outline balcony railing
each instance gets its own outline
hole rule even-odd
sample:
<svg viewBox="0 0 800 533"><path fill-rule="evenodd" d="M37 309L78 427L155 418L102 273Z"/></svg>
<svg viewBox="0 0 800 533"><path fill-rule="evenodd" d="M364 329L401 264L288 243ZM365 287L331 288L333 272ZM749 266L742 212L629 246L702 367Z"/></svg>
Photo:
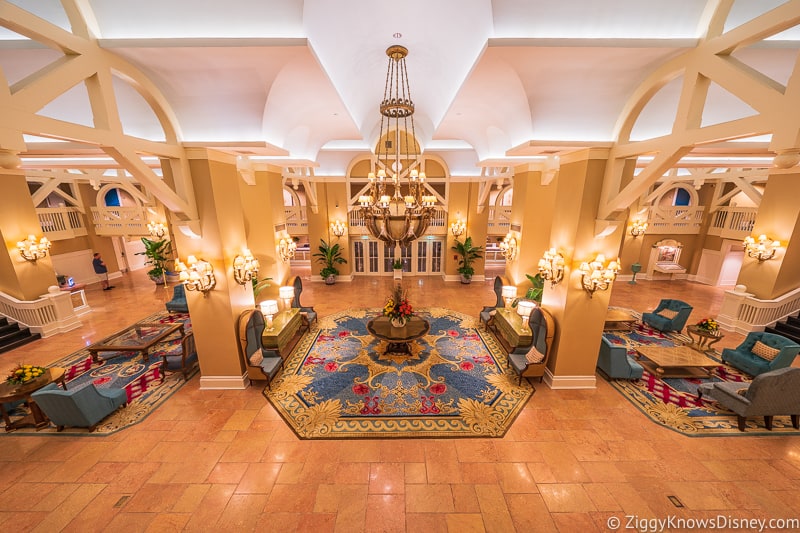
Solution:
<svg viewBox="0 0 800 533"><path fill-rule="evenodd" d="M758 209L755 207L720 207L714 214L708 232L709 235L715 235L725 238L742 240L751 234L755 221Z"/></svg>
<svg viewBox="0 0 800 533"><path fill-rule="evenodd" d="M675 206L669 207L649 207L647 223L648 223L647 234L694 234L698 233L701 227L703 214L705 209L704 207Z"/></svg>
<svg viewBox="0 0 800 533"><path fill-rule="evenodd" d="M291 235L303 234L307 234L308 230L307 207L303 206L284 206L285 217L287 230Z"/></svg>
<svg viewBox="0 0 800 533"><path fill-rule="evenodd" d="M430 235L444 235L447 231L447 212L441 208L436 208L426 233ZM356 208L348 213L349 231L351 235L368 235L365 221L360 209Z"/></svg>
<svg viewBox="0 0 800 533"><path fill-rule="evenodd" d="M510 227L511 206L502 206L500 207L490 207L489 210L487 233L491 235L498 235L507 233Z"/></svg>
<svg viewBox="0 0 800 533"><path fill-rule="evenodd" d="M76 207L59 207L57 208L37 208L36 211L42 231L47 238L52 241L70 239L75 237L87 235L87 230L84 223L84 216Z"/></svg>
<svg viewBox="0 0 800 533"><path fill-rule="evenodd" d="M149 232L147 227L148 219L147 209L143 207L91 207L95 231L98 235L113 236L127 235L138 236L148 236Z"/></svg>

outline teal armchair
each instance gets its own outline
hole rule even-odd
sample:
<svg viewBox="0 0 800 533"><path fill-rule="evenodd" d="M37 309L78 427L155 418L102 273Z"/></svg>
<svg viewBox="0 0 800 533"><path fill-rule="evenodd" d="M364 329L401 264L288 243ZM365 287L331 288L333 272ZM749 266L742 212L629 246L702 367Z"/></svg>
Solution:
<svg viewBox="0 0 800 533"><path fill-rule="evenodd" d="M181 284L175 285L173 289L173 297L170 301L166 302L166 308L169 313L188 313L189 311L186 297L184 284L182 282Z"/></svg>
<svg viewBox="0 0 800 533"><path fill-rule="evenodd" d="M57 427L58 431L62 431L64 427L88 427L90 432L94 430L98 423L122 406L127 404L127 395L125 389L97 389L92 382L78 388L67 390L60 389L54 382L31 394L31 398Z"/></svg>
<svg viewBox="0 0 800 533"><path fill-rule="evenodd" d="M748 374L754 376L777 369L790 366L800 351L800 346L790 339L780 335L764 332L750 332L742 343L736 349L724 348L721 356L723 361ZM753 348L758 341L770 348L779 350L774 358L770 361L754 353Z"/></svg>
<svg viewBox="0 0 800 533"><path fill-rule="evenodd" d="M303 290L301 278L296 276L291 280L290 284L294 289L294 296L290 307L299 309L309 327L317 320L317 313L313 307L303 306L300 302L300 296Z"/></svg>
<svg viewBox="0 0 800 533"><path fill-rule="evenodd" d="M693 307L687 303L679 300L669 299L662 299L656 309L652 312L643 313L642 317L642 321L646 324L662 332L673 331L681 331L684 327L693 309Z"/></svg>
<svg viewBox="0 0 800 533"><path fill-rule="evenodd" d="M628 355L626 347L612 344L605 336L602 336L597 364L597 367L610 378L615 379L626 379L631 380L640 379L643 374L643 367L636 361Z"/></svg>

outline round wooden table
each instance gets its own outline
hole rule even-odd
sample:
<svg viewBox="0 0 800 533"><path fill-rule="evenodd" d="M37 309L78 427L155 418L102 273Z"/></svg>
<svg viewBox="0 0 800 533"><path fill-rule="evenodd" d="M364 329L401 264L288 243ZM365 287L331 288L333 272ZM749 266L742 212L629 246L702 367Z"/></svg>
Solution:
<svg viewBox="0 0 800 533"><path fill-rule="evenodd" d="M724 337L719 330L713 332L699 328L695 325L690 325L686 327L686 333L692 341L691 347L702 352L707 352L714 351L712 345L720 341Z"/></svg>
<svg viewBox="0 0 800 533"><path fill-rule="evenodd" d="M414 315L410 317L405 326L401 328L396 328L391 325L390 318L385 316L381 316L371 320L367 324L367 328L370 334L377 338L388 342L387 353L394 353L411 355L408 344L426 335L430 329L430 324L426 321Z"/></svg>
<svg viewBox="0 0 800 533"><path fill-rule="evenodd" d="M65 369L60 367L47 368L47 373L27 384L11 384L7 382L0 383L0 412L5 422L5 430L9 431L23 427L31 427L40 428L48 425L49 420L29 395L51 383L58 382L66 391L65 377ZM4 406L5 403L15 402L19 400L26 401L31 413L20 419L12 422Z"/></svg>

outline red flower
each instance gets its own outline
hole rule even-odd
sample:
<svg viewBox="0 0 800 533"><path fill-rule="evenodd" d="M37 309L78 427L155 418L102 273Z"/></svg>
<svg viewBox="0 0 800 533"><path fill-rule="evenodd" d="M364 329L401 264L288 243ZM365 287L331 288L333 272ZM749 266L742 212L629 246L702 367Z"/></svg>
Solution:
<svg viewBox="0 0 800 533"><path fill-rule="evenodd" d="M430 392L433 394L438 394L436 395L442 394L446 391L447 387L446 384L442 383L435 383L437 384L433 384L430 388Z"/></svg>
<svg viewBox="0 0 800 533"><path fill-rule="evenodd" d="M465 371L469 371L473 369L474 368L474 364L468 361L464 361L460 363L460 368Z"/></svg>
<svg viewBox="0 0 800 533"><path fill-rule="evenodd" d="M447 334L452 337L458 337L459 335L459 333L457 331L453 330L448 330Z"/></svg>
<svg viewBox="0 0 800 533"><path fill-rule="evenodd" d="M364 384L357 384L352 387L352 389L354 394L359 395L363 395L368 394L370 390L368 386Z"/></svg>
<svg viewBox="0 0 800 533"><path fill-rule="evenodd" d="M345 337L349 336L349 331L342 331L338 333L338 337Z"/></svg>
<svg viewBox="0 0 800 533"><path fill-rule="evenodd" d="M335 372L338 368L338 363L332 361L330 362L329 362L324 365L324 369L328 372Z"/></svg>

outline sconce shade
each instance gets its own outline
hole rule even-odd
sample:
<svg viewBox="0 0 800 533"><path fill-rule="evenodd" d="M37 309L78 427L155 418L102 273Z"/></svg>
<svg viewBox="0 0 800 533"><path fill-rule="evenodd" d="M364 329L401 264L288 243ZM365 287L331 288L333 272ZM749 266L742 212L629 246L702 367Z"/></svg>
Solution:
<svg viewBox="0 0 800 533"><path fill-rule="evenodd" d="M160 222L150 221L147 225L148 230L151 236L160 239L166 235L166 225Z"/></svg>
<svg viewBox="0 0 800 533"><path fill-rule="evenodd" d="M288 235L288 234L281 238L278 244L277 249L279 255L282 261L286 262L294 258L297 246L292 237Z"/></svg>
<svg viewBox="0 0 800 533"><path fill-rule="evenodd" d="M203 260L198 260L195 256L189 255L185 264L178 259L175 260L175 268L179 275L180 281L183 282L187 290L202 292L204 296L216 286L216 279L211 264Z"/></svg>
<svg viewBox="0 0 800 533"><path fill-rule="evenodd" d="M466 226L464 222L460 219L456 220L458 221L451 223L450 230L453 236L457 238L461 236L466 230Z"/></svg>
<svg viewBox="0 0 800 533"><path fill-rule="evenodd" d="M346 226L341 220L337 220L330 223L330 227L331 233L337 237L343 236L346 231Z"/></svg>
<svg viewBox="0 0 800 533"><path fill-rule="evenodd" d="M770 242L766 235L763 234L759 236L757 241L751 236L746 237L744 240L745 249L748 256L756 259L760 262L762 262L773 258L781 245L780 241L776 240Z"/></svg>
<svg viewBox="0 0 800 533"><path fill-rule="evenodd" d="M634 237L636 237L644 234L648 226L648 223L637 220L634 220L631 225L630 234Z"/></svg>
<svg viewBox="0 0 800 533"><path fill-rule="evenodd" d="M543 257L538 261L538 270L543 279L551 281L551 288L563 280L565 263L563 255L557 252L555 248L552 248L545 252Z"/></svg>
<svg viewBox="0 0 800 533"><path fill-rule="evenodd" d="M507 261L514 261L518 254L518 243L516 238L512 232L508 232L499 246L501 250L502 255L506 258Z"/></svg>
<svg viewBox="0 0 800 533"><path fill-rule="evenodd" d="M605 256L599 253L594 261L581 263L579 269L582 275L581 280L582 288L590 295L590 299L597 290L605 291L609 289L611 283L615 279L620 268L619 259L611 261L605 267Z"/></svg>

